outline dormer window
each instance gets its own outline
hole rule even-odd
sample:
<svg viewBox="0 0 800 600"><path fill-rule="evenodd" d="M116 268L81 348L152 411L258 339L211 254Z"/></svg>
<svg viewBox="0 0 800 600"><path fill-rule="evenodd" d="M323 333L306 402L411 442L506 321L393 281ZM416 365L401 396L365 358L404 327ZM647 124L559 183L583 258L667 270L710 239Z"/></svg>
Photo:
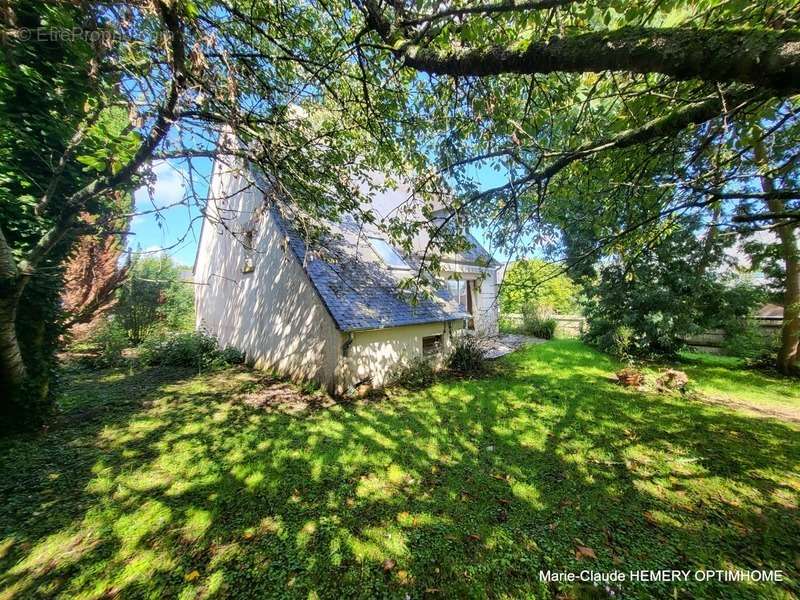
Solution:
<svg viewBox="0 0 800 600"><path fill-rule="evenodd" d="M392 246L389 245L384 239L375 237L368 237L369 242L374 250L387 266L392 269L403 270L411 270L408 265Z"/></svg>

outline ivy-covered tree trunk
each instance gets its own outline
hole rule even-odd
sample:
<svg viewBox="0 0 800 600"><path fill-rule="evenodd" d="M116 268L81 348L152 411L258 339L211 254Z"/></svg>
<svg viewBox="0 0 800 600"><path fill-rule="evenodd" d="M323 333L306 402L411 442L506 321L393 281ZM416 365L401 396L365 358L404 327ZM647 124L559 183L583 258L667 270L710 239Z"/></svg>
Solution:
<svg viewBox="0 0 800 600"><path fill-rule="evenodd" d="M1 228L0 229L0 417L5 424L14 417L14 407L23 388L27 373L21 352L16 330L16 320L20 291L18 284L19 279L16 264Z"/></svg>
<svg viewBox="0 0 800 600"><path fill-rule="evenodd" d="M26 369L22 357L16 333L16 299L3 294L0 298L0 377L2 384L4 402L9 400L14 395L14 391L22 385L26 376Z"/></svg>

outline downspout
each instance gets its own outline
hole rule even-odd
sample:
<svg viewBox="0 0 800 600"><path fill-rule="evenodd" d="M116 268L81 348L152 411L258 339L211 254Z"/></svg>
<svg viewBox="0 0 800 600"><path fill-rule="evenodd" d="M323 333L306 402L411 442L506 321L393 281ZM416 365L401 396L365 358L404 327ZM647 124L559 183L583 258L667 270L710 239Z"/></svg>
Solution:
<svg viewBox="0 0 800 600"><path fill-rule="evenodd" d="M353 342L354 337L352 332L347 332L347 339L343 343L341 347L342 357L347 357L349 349Z"/></svg>

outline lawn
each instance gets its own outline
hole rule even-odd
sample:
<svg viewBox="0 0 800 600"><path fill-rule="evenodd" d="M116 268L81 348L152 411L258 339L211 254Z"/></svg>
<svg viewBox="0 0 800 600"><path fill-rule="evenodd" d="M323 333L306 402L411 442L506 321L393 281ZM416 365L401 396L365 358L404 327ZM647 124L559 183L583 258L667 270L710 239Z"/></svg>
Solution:
<svg viewBox="0 0 800 600"><path fill-rule="evenodd" d="M800 428L794 423L684 397L621 389L608 379L617 365L575 341L556 341L522 350L502 360L499 373L484 380L446 380L426 390L328 407L254 401L270 390L261 375L237 370L205 375L162 370L78 372L68 375L61 414L44 434L0 440L0 598L261 597L335 598L366 597L490 597L505 598L602 597L610 591L627 597L790 598L800 594ZM539 582L542 568L556 571L666 569L781 569L787 577L778 584L706 583L609 584L608 589ZM800 386L750 373L737 402L800 405ZM742 374L731 365L687 363L698 393L738 390Z"/></svg>

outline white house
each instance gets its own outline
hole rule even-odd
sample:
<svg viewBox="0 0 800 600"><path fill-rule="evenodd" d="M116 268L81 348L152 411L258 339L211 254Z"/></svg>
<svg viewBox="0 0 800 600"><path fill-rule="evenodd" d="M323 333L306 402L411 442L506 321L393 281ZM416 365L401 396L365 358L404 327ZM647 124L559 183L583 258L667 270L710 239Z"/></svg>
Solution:
<svg viewBox="0 0 800 600"><path fill-rule="evenodd" d="M413 303L399 283L414 274L425 239L414 240L414 254L403 255L376 226L359 224L349 217L328 225L328 232L321 241L307 243L287 205L260 192L250 184L258 175L232 171L218 162L214 165L209 201L193 272L196 289L197 326L217 336L221 345L238 347L256 367L273 370L298 380L315 380L334 393L346 393L365 383L380 387L398 364L415 356L428 355L435 361L449 350L453 335L466 328L488 336L497 332L497 265L473 237L467 234L472 247L459 255L443 257L444 282L434 298ZM372 197L372 210L379 219L384 218L407 198L407 191L401 188Z"/></svg>

